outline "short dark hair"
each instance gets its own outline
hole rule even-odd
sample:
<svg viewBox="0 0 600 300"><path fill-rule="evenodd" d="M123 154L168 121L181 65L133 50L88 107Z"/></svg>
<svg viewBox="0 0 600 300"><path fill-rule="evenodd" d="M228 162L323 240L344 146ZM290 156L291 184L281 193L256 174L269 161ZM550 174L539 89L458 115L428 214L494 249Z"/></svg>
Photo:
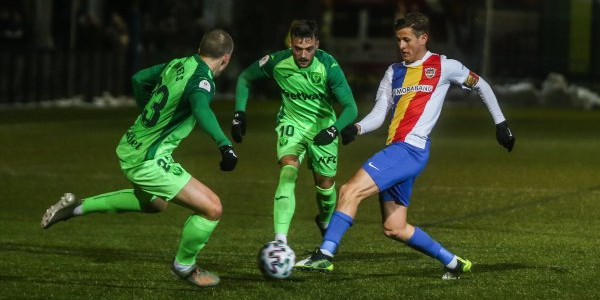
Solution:
<svg viewBox="0 0 600 300"><path fill-rule="evenodd" d="M318 26L316 21L312 20L307 20L304 19L300 20L295 20L291 23L290 30L290 38L314 38L318 40L319 31Z"/></svg>
<svg viewBox="0 0 600 300"><path fill-rule="evenodd" d="M204 35L200 42L198 53L202 56L213 58L219 58L226 54L231 53L234 45L232 37L225 31L221 29L213 29Z"/></svg>
<svg viewBox="0 0 600 300"><path fill-rule="evenodd" d="M418 37L425 33L429 35L429 28L430 24L429 19L427 16L421 13L409 13L402 17L397 19L394 24L394 30L397 31L409 27L411 28L417 37Z"/></svg>

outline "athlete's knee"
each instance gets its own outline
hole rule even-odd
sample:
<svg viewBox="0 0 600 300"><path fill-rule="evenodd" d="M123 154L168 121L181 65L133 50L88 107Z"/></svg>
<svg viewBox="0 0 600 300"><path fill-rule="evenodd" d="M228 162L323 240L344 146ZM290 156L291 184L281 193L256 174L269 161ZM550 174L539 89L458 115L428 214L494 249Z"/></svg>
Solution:
<svg viewBox="0 0 600 300"><path fill-rule="evenodd" d="M160 198L156 198L155 200L148 202L142 203L141 206L142 211L146 213L158 213L163 211L166 210L168 203L164 200Z"/></svg>
<svg viewBox="0 0 600 300"><path fill-rule="evenodd" d="M410 239L409 228L406 224L398 224L394 226L389 226L391 225L384 224L383 227L383 232L385 236L394 240L400 241L402 242L406 242Z"/></svg>
<svg viewBox="0 0 600 300"><path fill-rule="evenodd" d="M222 212L222 205L220 200L218 196L214 195L216 196L211 197L209 203L205 208L203 212L203 213L207 219L214 220L219 220L221 216Z"/></svg>
<svg viewBox="0 0 600 300"><path fill-rule="evenodd" d="M335 182L335 178L333 177L319 176L315 176L316 178L316 186L322 189L329 189L334 186Z"/></svg>
<svg viewBox="0 0 600 300"><path fill-rule="evenodd" d="M293 183L296 181L298 173L298 168L292 165L285 165L281 167L280 172L280 181L288 182Z"/></svg>
<svg viewBox="0 0 600 300"><path fill-rule="evenodd" d="M358 204L365 197L362 197L357 186L350 183L346 183L340 187L339 194L339 203L341 204L345 204L354 203Z"/></svg>

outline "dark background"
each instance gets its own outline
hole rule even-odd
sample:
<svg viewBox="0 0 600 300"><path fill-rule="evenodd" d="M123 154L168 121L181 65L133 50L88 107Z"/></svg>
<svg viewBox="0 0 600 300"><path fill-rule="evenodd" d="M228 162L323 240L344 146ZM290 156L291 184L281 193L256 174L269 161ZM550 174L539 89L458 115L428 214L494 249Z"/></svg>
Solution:
<svg viewBox="0 0 600 300"><path fill-rule="evenodd" d="M600 0L456 0L370 0L251 1L237 0L189 1L179 0L124 0L120 1L88 0L0 0L0 104L26 103L77 97L89 103L97 95L125 96L130 94L129 78L136 70L177 57L193 54L204 32L211 28L218 27L229 30L236 43L232 65L218 81L219 93L230 97L234 90L236 77L248 64L268 53L285 48L284 39L291 20L298 18L316 19L321 27L321 48L333 54L342 66L358 99L371 98L388 64L398 60L392 30L392 21L408 12L420 11L429 15L432 23L430 49L459 60L494 84L514 83L525 80L538 87L551 71L561 74L570 82L575 82L598 92L600 78Z"/></svg>

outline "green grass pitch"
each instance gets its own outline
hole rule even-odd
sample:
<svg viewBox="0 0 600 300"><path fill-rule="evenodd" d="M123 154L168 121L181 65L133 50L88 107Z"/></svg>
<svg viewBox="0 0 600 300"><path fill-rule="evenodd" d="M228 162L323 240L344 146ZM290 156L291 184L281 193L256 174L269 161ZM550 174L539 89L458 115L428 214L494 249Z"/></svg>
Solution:
<svg viewBox="0 0 600 300"><path fill-rule="evenodd" d="M432 135L431 157L428 166L416 182L408 221L421 227L450 250L474 262L473 272L456 281L441 281L442 266L436 261L382 235L377 198L373 197L363 201L353 227L344 235L333 274L295 272L290 280L270 281L263 278L256 266L257 250L272 237L272 200L278 172L275 156L275 135L273 124L278 102L249 102L248 132L243 143L236 146L240 161L234 173L224 173L218 170L219 153L212 141L197 130L175 151L175 157L190 173L216 191L223 203L224 211L221 221L199 259L200 265L222 276L221 284L215 288L199 289L173 277L169 270L177 245L181 227L189 211L174 205L161 214L96 214L59 223L45 231L38 226L44 210L66 191L86 196L129 187L119 168L114 149L120 137L136 116L136 109L0 109L0 298L74 299L78 298L131 299L194 299L208 297L223 299L599 299L600 249L600 117L597 112L557 110L505 109L505 113L517 138L515 149L510 154L497 144L491 118L483 104L471 107L446 106ZM312 180L309 170L302 166L296 190L297 206L288 241L301 259L321 241L313 220L316 210ZM383 146L386 132L385 127L340 149L338 187L352 175L363 161ZM228 134L233 103L229 102L216 102L213 106ZM359 118L371 108L361 105Z"/></svg>

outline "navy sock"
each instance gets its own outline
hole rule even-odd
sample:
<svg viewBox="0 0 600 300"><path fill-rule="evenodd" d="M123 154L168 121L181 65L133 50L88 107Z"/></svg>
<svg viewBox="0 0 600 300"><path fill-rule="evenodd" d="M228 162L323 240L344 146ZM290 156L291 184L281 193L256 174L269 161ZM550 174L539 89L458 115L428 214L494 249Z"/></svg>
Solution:
<svg viewBox="0 0 600 300"><path fill-rule="evenodd" d="M333 254L335 253L337 249L341 239L344 234L353 223L353 219L348 215L339 211L335 211L332 216L328 227L324 237L323 242L320 248L328 251Z"/></svg>
<svg viewBox="0 0 600 300"><path fill-rule="evenodd" d="M453 260L454 254L450 252L439 244L438 242L434 240L425 232L416 226L414 233L406 244L414 249L426 254L429 256L438 260L445 265L449 264Z"/></svg>

